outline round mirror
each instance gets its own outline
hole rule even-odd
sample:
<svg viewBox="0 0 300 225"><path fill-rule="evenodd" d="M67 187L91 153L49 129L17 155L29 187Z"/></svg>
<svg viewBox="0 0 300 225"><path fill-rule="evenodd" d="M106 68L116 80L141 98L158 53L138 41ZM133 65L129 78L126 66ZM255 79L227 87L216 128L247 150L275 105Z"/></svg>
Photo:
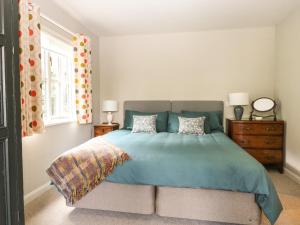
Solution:
<svg viewBox="0 0 300 225"><path fill-rule="evenodd" d="M255 110L261 112L266 112L271 110L274 109L274 108L276 104L272 99L265 97L261 98L260 98L254 101L253 101L252 105Z"/></svg>

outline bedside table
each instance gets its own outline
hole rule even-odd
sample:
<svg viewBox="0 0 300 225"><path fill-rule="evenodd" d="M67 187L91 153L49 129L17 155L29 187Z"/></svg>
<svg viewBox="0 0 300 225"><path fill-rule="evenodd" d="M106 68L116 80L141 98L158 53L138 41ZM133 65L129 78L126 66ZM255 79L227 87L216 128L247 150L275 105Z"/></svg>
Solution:
<svg viewBox="0 0 300 225"><path fill-rule="evenodd" d="M227 132L228 136L257 160L265 165L271 164L276 165L281 173L283 173L284 159L285 152L284 151L284 138L285 136L284 121L277 120L279 121L255 121L243 120L239 121L235 120L227 119Z"/></svg>
<svg viewBox="0 0 300 225"><path fill-rule="evenodd" d="M108 133L114 130L118 130L119 129L119 125L118 123L114 123L111 125L106 124L108 123L103 123L99 125L94 125L94 137L103 135Z"/></svg>

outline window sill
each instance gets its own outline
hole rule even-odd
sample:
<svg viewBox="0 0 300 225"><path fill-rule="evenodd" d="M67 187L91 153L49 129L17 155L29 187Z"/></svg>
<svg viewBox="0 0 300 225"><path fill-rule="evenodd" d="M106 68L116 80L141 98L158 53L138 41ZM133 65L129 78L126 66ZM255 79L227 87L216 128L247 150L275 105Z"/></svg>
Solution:
<svg viewBox="0 0 300 225"><path fill-rule="evenodd" d="M60 125L71 123L75 123L76 121L76 119L56 119L58 120L53 120L50 122L45 122L45 127L48 127Z"/></svg>

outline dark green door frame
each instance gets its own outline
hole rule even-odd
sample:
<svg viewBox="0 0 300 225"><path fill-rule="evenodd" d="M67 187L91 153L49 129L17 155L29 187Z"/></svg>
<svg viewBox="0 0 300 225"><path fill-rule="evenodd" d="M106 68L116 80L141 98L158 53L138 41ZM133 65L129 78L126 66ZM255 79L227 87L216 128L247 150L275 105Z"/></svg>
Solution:
<svg viewBox="0 0 300 225"><path fill-rule="evenodd" d="M22 166L22 161L20 109L20 95L19 66L18 28L18 0L0 0L0 225L24 225L23 187Z"/></svg>

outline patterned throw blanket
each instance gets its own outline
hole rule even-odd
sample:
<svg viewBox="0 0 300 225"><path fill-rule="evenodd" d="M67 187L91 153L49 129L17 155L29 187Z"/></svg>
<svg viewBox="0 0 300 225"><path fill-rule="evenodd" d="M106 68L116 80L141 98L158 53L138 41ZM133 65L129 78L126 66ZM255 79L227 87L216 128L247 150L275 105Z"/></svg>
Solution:
<svg viewBox="0 0 300 225"><path fill-rule="evenodd" d="M130 159L127 153L115 146L109 143L100 137L96 137L83 144L64 153L57 158L46 171L54 184L66 199L68 205L72 205L79 200L104 180L107 176L111 174L115 167L124 163L125 161Z"/></svg>

